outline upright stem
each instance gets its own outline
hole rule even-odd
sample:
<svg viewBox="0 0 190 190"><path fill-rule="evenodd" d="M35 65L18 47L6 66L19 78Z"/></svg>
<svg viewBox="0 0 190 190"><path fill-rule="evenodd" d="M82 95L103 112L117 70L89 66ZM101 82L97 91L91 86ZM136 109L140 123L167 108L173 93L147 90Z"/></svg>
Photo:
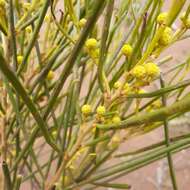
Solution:
<svg viewBox="0 0 190 190"><path fill-rule="evenodd" d="M6 190L4 189L8 190L12 190L12 186L10 174L8 166L6 162L4 161L3 160L2 167L3 171L5 180L5 186L3 190Z"/></svg>
<svg viewBox="0 0 190 190"><path fill-rule="evenodd" d="M107 92L108 95L110 95L110 89L108 81L106 77L106 74L104 70L104 64L106 59L107 45L107 41L109 32L110 24L112 16L114 5L114 0L110 0L108 3L104 23L102 34L101 42L100 55L98 67L98 79L100 88L104 94L104 92Z"/></svg>
<svg viewBox="0 0 190 190"><path fill-rule="evenodd" d="M32 36L29 44L27 48L26 49L26 53L25 51L24 56L22 64L19 66L17 74L20 74L25 66L26 66L28 58L31 52L33 47L35 44L35 42L39 34L40 29L43 23L43 21L47 11L50 4L50 0L45 0L45 3L44 1L43 6L41 12L39 16L39 18L35 27L34 32Z"/></svg>
<svg viewBox="0 0 190 190"><path fill-rule="evenodd" d="M174 169L172 157L170 152L168 150L167 155L168 163L169 167L170 175L173 187L173 190L177 190L178 189L177 186L176 178ZM164 126L165 140L167 148L168 147L170 146L170 140L168 126L168 120L166 117L163 122ZM166 97L163 93L162 98L162 103L165 108L167 105ZM164 88L165 87L165 83L161 75L160 80L161 88Z"/></svg>

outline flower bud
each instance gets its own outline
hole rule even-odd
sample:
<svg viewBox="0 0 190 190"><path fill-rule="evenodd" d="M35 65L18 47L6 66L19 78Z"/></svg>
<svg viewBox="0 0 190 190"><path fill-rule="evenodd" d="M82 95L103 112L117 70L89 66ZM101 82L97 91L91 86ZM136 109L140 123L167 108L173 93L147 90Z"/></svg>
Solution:
<svg viewBox="0 0 190 190"><path fill-rule="evenodd" d="M85 18L83 18L79 20L79 25L81 28L84 27L87 21Z"/></svg>
<svg viewBox="0 0 190 190"><path fill-rule="evenodd" d="M91 113L92 111L92 109L90 105L88 104L86 104L82 106L81 110L84 115L87 115Z"/></svg>
<svg viewBox="0 0 190 190"><path fill-rule="evenodd" d="M120 117L116 115L116 117L115 115L112 119L112 122L115 124L117 124L121 122L121 118Z"/></svg>
<svg viewBox="0 0 190 190"><path fill-rule="evenodd" d="M146 73L148 77L155 78L159 76L160 74L160 69L156 64L152 62L149 62L145 64L144 67L146 69Z"/></svg>
<svg viewBox="0 0 190 190"><path fill-rule="evenodd" d="M22 55L18 55L17 57L17 61L18 65L22 64L23 60L23 56Z"/></svg>
<svg viewBox="0 0 190 190"><path fill-rule="evenodd" d="M25 29L26 33L31 33L32 31L32 30L31 26L27 26Z"/></svg>
<svg viewBox="0 0 190 190"><path fill-rule="evenodd" d="M106 111L106 108L103 106L98 106L97 110L96 111L98 115L104 115Z"/></svg>
<svg viewBox="0 0 190 190"><path fill-rule="evenodd" d="M115 82L113 87L116 89L120 88L121 86L121 82L117 81L118 82Z"/></svg>
<svg viewBox="0 0 190 190"><path fill-rule="evenodd" d="M123 91L125 95L129 94L131 92L131 88L129 84L130 83L125 83L124 88L123 86Z"/></svg>
<svg viewBox="0 0 190 190"><path fill-rule="evenodd" d="M121 50L122 54L126 56L127 57L131 56L133 49L131 45L130 44L127 44L123 45L123 46Z"/></svg>
<svg viewBox="0 0 190 190"><path fill-rule="evenodd" d="M89 49L95 49L97 46L97 40L95 38L91 38L87 40L85 44L86 48Z"/></svg>
<svg viewBox="0 0 190 190"><path fill-rule="evenodd" d="M92 49L90 52L91 57L94 59L98 59L100 54L100 50L98 49Z"/></svg>
<svg viewBox="0 0 190 190"><path fill-rule="evenodd" d="M166 27L163 33L160 38L159 42L160 44L165 46L171 43L172 37L172 31L170 27Z"/></svg>
<svg viewBox="0 0 190 190"><path fill-rule="evenodd" d="M140 65L138 65L133 68L131 73L133 77L137 78L138 79L143 79L146 75L146 68L145 70L144 66Z"/></svg>
<svg viewBox="0 0 190 190"><path fill-rule="evenodd" d="M160 13L157 18L157 23L161 24L165 24L166 22L166 21L168 14L167 12L162 12L164 13Z"/></svg>
<svg viewBox="0 0 190 190"><path fill-rule="evenodd" d="M146 93L146 90L142 89L139 89L138 92L138 94L142 94Z"/></svg>
<svg viewBox="0 0 190 190"><path fill-rule="evenodd" d="M48 80L52 80L54 77L54 73L51 69L48 73L47 78Z"/></svg>

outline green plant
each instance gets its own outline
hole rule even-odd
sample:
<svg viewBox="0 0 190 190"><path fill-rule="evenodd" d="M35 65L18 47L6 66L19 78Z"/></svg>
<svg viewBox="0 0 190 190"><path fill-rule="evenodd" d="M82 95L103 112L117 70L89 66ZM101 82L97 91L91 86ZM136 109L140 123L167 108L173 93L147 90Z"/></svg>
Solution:
<svg viewBox="0 0 190 190"><path fill-rule="evenodd" d="M174 65L169 64L172 56L161 57L162 52L179 41L189 38L188 32L190 20L190 4L185 0L173 0L167 12L162 12L164 0L147 0L143 1L133 0L67 0L63 1L55 0L35 0L31 1L17 0L0 0L0 45L1 97L0 101L1 121L1 151L0 149L2 168L1 189L10 190L17 190L22 189L22 183L30 181L34 189L88 189L94 189L99 187L121 189L129 189L131 185L111 183L112 179L119 177L162 158L167 156L173 189L178 189L172 161L172 154L190 146L190 135L186 135L170 138L168 130L169 122L190 111L189 79L185 79L190 70L190 60L188 56L185 62ZM165 140L136 151L118 154L117 151L122 143L135 136L150 132L159 127L164 127ZM118 159L116 164L106 167L106 163L114 158L126 157L133 154L133 159L122 162ZM47 159L43 162L41 152L48 150ZM180 20L180 24L177 29L172 26L175 22ZM161 85L156 89L152 86L157 82ZM170 67L168 71L163 70L166 64ZM146 91L146 86L153 90ZM169 75L173 80L167 79Z"/></svg>

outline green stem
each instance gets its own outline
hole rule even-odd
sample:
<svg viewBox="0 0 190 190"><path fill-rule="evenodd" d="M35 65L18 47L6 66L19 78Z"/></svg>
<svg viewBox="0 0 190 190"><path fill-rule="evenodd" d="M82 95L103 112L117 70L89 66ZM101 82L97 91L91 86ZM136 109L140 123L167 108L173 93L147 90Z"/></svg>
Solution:
<svg viewBox="0 0 190 190"><path fill-rule="evenodd" d="M110 94L110 90L108 81L106 77L106 75L104 69L104 63L106 58L107 48L107 41L109 32L110 24L112 16L114 5L114 0L110 0L108 3L107 7L107 11L106 12L104 24L103 28L101 41L100 56L98 66L98 79L100 88L104 94L105 90L106 90L107 93Z"/></svg>
<svg viewBox="0 0 190 190"><path fill-rule="evenodd" d="M159 149L166 144L166 141L164 140L162 141L161 141L157 143L153 144L149 146L144 147L133 151L119 154L116 154L115 157L125 157L139 154L143 153L147 151L152 151L150 150L154 149L158 148ZM185 139L190 137L190 134L185 134L187 135L176 136L178 137L173 137L169 139L172 143L176 143L174 142Z"/></svg>
<svg viewBox="0 0 190 190"><path fill-rule="evenodd" d="M131 162L126 161L116 167L112 167L111 169L102 171L88 179L81 182L77 184L72 185L65 189L70 189L81 186L86 184L91 183L95 181L100 180L104 178L109 176L114 175L123 171L128 172L134 171L135 169L139 169L138 168L153 162L162 158L165 156L167 152L171 152L180 149L181 151L182 146L186 146L190 144L190 138L189 138L185 140L182 140L176 143L169 146L170 147L165 147L160 150L155 151L151 153L145 154L145 155L140 157L139 159L131 160Z"/></svg>
<svg viewBox="0 0 190 190"><path fill-rule="evenodd" d="M13 53L13 58L14 68L16 71L17 67L17 53L16 38L15 33L14 18L14 14L13 1L11 0L9 0L9 15L10 31L11 40L12 44L11 42Z"/></svg>
<svg viewBox="0 0 190 190"><path fill-rule="evenodd" d="M172 4L169 11L166 23L167 25L171 26L172 24L175 20L178 15L182 9L186 1L187 0L183 0L177 1L179 0L173 0Z"/></svg>
<svg viewBox="0 0 190 190"><path fill-rule="evenodd" d="M154 91L154 92L139 94L130 94L125 97L127 98L152 98L158 96L160 96L167 93L172 92L175 90L183 88L189 85L190 85L190 80L185 80L181 82L175 85L174 85L167 87L157 90Z"/></svg>
<svg viewBox="0 0 190 190"><path fill-rule="evenodd" d="M18 175L16 179L16 181L15 185L14 190L20 190L20 188L22 180L22 176L20 175Z"/></svg>
<svg viewBox="0 0 190 190"><path fill-rule="evenodd" d="M89 33L92 29L95 24L95 23L98 18L98 17L103 9L104 1L100 0L97 0L96 3L92 16L88 20L86 25L82 32L82 33L79 39L74 47L72 52L71 53L70 57L67 62L63 70L59 79L58 79L56 87L55 87L46 109L44 113L44 117L46 118L49 114L51 109L52 109L61 90L66 80L74 65L75 61L81 50L87 38Z"/></svg>
<svg viewBox="0 0 190 190"><path fill-rule="evenodd" d="M47 127L47 125L42 118L40 114L36 108L30 97L28 95L21 83L20 83L18 79L14 73L8 66L5 61L1 53L0 55L0 60L1 64L0 65L0 69L12 85L17 93L20 95L30 111L34 118L38 124L38 125L42 132L48 144L54 149L59 152L59 149L56 144L55 145L50 135L49 134Z"/></svg>
<svg viewBox="0 0 190 190"><path fill-rule="evenodd" d="M138 125L145 124L153 122L162 121L170 116L172 116L179 113L182 114L190 110L190 95L187 95L186 97L179 101L169 106L162 108L159 109L155 111L153 111L149 113L144 113L138 114L120 122L119 124L106 124L104 125L98 124L97 127L103 130L118 129L126 128Z"/></svg>
<svg viewBox="0 0 190 190"><path fill-rule="evenodd" d="M20 74L26 65L27 63L28 58L31 52L33 47L35 44L35 42L39 34L40 29L43 23L44 18L48 9L50 2L50 0L46 0L43 4L43 6L38 20L32 36L30 40L30 42L27 48L26 47L26 52L24 54L23 61L21 65L19 66L17 74Z"/></svg>
<svg viewBox="0 0 190 190"><path fill-rule="evenodd" d="M167 158L169 167L170 175L173 187L174 190L177 190L178 189L177 186L176 178L174 169L173 162L171 154L171 152L167 152ZM164 128L165 138L166 146L169 147L170 145L169 131L168 128L168 120L169 119L165 118L163 124L164 124ZM163 93L162 98L162 102L163 106L167 107L165 106L167 106L166 97ZM163 79L161 75L160 80L161 88L164 88L165 86L164 80Z"/></svg>
<svg viewBox="0 0 190 190"><path fill-rule="evenodd" d="M3 160L2 167L5 180L5 186L7 190L12 190L12 184L11 180L10 173L7 163L4 161Z"/></svg>

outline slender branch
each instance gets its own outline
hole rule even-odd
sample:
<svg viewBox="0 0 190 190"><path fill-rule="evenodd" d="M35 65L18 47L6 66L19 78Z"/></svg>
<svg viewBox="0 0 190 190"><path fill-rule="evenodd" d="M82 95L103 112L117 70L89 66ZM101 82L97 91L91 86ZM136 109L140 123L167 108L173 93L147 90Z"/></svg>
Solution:
<svg viewBox="0 0 190 190"><path fill-rule="evenodd" d="M7 163L4 161L3 160L2 167L3 171L5 180L5 185L7 190L12 190L12 184L11 180L10 173Z"/></svg>
<svg viewBox="0 0 190 190"><path fill-rule="evenodd" d="M0 69L8 80L9 80L12 85L18 94L21 96L28 108L31 112L34 118L38 124L38 125L42 132L48 144L54 149L59 152L59 149L56 144L55 145L50 135L46 126L47 126L44 121L40 115L40 114L37 109L28 95L26 91L22 85L19 81L15 74L13 72L8 66L6 63L5 59L3 57L1 53L0 55L0 60L1 64L0 65Z"/></svg>
<svg viewBox="0 0 190 190"><path fill-rule="evenodd" d="M178 113L182 114L190 110L190 95L188 95L181 100L169 106L162 108L159 109L155 111L153 111L149 113L141 113L135 116L133 116L127 119L122 121L118 124L109 124L105 125L97 124L97 127L103 130L118 129L120 129L138 125L145 124L153 122L163 121L166 118L174 115Z"/></svg>
<svg viewBox="0 0 190 190"><path fill-rule="evenodd" d="M178 189L176 179L173 163L172 156L171 157L171 152L167 152L167 158L169 167L170 175L172 181L173 189L176 190ZM167 148L168 147L170 146L169 130L168 129L168 120L166 117L163 122L164 126L165 140ZM165 106L167 106L166 97L165 95L162 95L162 102L163 106L167 107ZM165 83L163 78L164 77L160 76L160 80L161 88L164 88L165 87Z"/></svg>
<svg viewBox="0 0 190 190"><path fill-rule="evenodd" d="M24 55L22 64L19 66L17 74L20 74L26 65L27 63L28 58L31 52L39 33L41 27L43 23L43 21L47 11L50 4L50 0L45 0L45 3L44 1L43 6L36 25L35 28L34 32L32 36L29 44Z"/></svg>

